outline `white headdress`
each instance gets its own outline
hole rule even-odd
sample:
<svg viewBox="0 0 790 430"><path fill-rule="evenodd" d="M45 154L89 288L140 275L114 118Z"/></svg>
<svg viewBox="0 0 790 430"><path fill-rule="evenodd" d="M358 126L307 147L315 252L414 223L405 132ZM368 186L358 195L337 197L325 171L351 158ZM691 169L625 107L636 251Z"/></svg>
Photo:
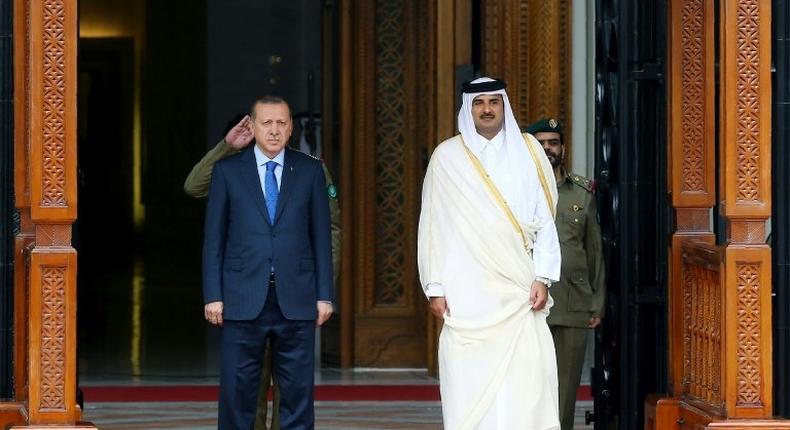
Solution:
<svg viewBox="0 0 790 430"><path fill-rule="evenodd" d="M462 95L462 105L458 115L458 128L464 140L468 144L474 141L473 139L478 139L479 134L477 132L472 114L472 106L474 98L480 95L494 95L498 94L502 96L504 107L504 120L503 125L505 136L505 142L510 144L522 141L521 131L512 110L505 88L504 82L487 77L481 77L470 82L464 85L464 91ZM469 91L475 91L475 86L480 88L480 92L466 92ZM479 85L479 84L491 83L487 85Z"/></svg>

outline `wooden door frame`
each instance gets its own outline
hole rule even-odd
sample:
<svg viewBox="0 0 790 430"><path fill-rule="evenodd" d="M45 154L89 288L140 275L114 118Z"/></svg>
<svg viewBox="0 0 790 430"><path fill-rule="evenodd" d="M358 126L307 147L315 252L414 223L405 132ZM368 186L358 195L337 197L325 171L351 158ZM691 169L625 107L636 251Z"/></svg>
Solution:
<svg viewBox="0 0 790 430"><path fill-rule="evenodd" d="M645 429L660 429L681 424L681 428L790 428L790 420L773 420L771 300L771 248L766 242L765 222L771 214L771 2L754 0L721 0L718 11L712 2L701 0L670 0L668 15L668 138L670 146L670 187L677 227L671 246L669 307L670 335L670 398L651 397L646 403ZM727 228L715 235L710 214L717 206ZM716 92L714 76L718 71L719 87ZM714 67L718 55L720 67ZM719 44L714 43L718 31Z"/></svg>
<svg viewBox="0 0 790 430"><path fill-rule="evenodd" d="M77 404L76 365L76 284L77 254L71 243L72 225L77 216L76 148L78 11L76 0L14 0L14 159L15 203L21 219L21 232L16 239L15 332L16 403L4 404L0 409L2 420L29 428L54 424L61 428L96 428L88 423L80 423L82 412Z"/></svg>
<svg viewBox="0 0 790 430"><path fill-rule="evenodd" d="M341 367L351 367L359 363L355 348L360 327L355 327L355 321L360 315L378 318L402 318L425 326L426 337L413 344L425 349L425 356L419 360L430 368L435 365L436 328L434 319L428 315L416 277L416 254L411 256L414 271L403 274L415 282L406 284L406 308L376 306L371 300L370 286L376 283L373 255L376 219L374 202L376 186L371 179L375 177L375 159L376 125L375 112L376 100L375 87L376 23L373 2L342 0L340 4L339 81L338 101L339 109L338 134L340 153L336 155L341 167L340 179L342 216L342 243L340 303L341 307ZM414 105L418 99L421 107L408 107L404 114L413 137L405 148L409 172L414 172L408 183L414 194L406 197L418 203L422 177L430 152L437 144L455 133L456 66L471 62L471 35L468 31L471 19L471 0L441 0L425 3L408 0L403 3L408 25L420 29L418 41L407 33L406 40L416 48L404 56L406 70L422 72L406 78L406 103ZM406 215L416 221L419 210L418 204L409 204ZM467 37L454 38L464 25L467 29Z"/></svg>

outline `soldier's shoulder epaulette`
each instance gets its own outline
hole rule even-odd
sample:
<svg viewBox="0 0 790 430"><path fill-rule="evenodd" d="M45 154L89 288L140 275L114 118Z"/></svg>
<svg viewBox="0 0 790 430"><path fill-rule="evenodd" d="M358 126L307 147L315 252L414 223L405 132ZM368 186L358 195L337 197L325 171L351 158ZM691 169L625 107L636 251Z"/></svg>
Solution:
<svg viewBox="0 0 790 430"><path fill-rule="evenodd" d="M322 160L308 152L303 151L300 149L292 147L288 146L290 147L286 147L290 150L295 151L308 156L316 160L320 161Z"/></svg>
<svg viewBox="0 0 790 430"><path fill-rule="evenodd" d="M287 149L288 150L296 152L300 154L302 154L315 160L323 163L323 160L309 153L293 147L288 146Z"/></svg>
<svg viewBox="0 0 790 430"><path fill-rule="evenodd" d="M572 182L590 192L593 192L595 188L595 182L592 180L576 174L570 174L569 177Z"/></svg>

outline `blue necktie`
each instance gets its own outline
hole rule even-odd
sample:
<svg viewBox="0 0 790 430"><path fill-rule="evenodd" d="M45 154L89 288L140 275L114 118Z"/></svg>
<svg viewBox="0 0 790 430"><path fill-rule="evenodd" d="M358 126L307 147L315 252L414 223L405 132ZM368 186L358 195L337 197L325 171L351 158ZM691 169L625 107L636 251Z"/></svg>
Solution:
<svg viewBox="0 0 790 430"><path fill-rule="evenodd" d="M270 161L266 163L265 185L264 183L265 191L265 200L270 220L273 225L276 211L277 203L279 192L277 181L274 171L278 163L274 161Z"/></svg>

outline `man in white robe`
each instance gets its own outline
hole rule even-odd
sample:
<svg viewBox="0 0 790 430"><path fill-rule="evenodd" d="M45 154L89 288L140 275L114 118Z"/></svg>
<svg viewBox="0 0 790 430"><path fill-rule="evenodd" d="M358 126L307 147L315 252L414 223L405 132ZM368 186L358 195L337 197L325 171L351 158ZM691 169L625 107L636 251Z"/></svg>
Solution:
<svg viewBox="0 0 790 430"><path fill-rule="evenodd" d="M503 81L482 78L464 84L463 104L458 116L459 135L442 142L433 152L424 181L418 239L418 261L421 283L430 301L431 312L445 321L439 341L439 366L444 428L450 430L480 429L485 430L540 430L559 429L558 408L558 382L554 346L546 320L552 301L548 293L551 282L559 279L561 258L554 218L557 194L552 168L539 143L530 135L521 133L510 106Z"/></svg>

